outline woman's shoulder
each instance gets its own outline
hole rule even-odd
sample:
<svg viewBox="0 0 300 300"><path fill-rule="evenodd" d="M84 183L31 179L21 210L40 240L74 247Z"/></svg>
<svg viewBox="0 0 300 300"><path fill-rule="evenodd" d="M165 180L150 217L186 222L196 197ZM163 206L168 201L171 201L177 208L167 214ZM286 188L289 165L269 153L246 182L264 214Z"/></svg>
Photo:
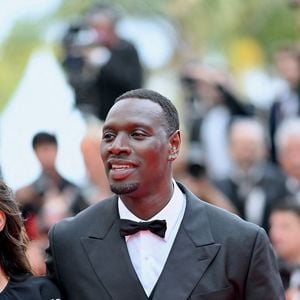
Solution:
<svg viewBox="0 0 300 300"><path fill-rule="evenodd" d="M44 276L30 276L25 278L13 278L9 283L4 291L0 295L0 299L12 299L33 300L60 300L60 292L56 286L48 277Z"/></svg>
<svg viewBox="0 0 300 300"><path fill-rule="evenodd" d="M33 289L36 289L40 291L43 300L44 299L52 299L57 300L55 299L60 299L60 294L58 289L56 285L46 276L32 276L29 278L23 283L26 284Z"/></svg>
<svg viewBox="0 0 300 300"><path fill-rule="evenodd" d="M53 283L48 276L30 276L26 278L26 280L22 281L25 283L23 284L34 285L40 286L45 285L54 285Z"/></svg>

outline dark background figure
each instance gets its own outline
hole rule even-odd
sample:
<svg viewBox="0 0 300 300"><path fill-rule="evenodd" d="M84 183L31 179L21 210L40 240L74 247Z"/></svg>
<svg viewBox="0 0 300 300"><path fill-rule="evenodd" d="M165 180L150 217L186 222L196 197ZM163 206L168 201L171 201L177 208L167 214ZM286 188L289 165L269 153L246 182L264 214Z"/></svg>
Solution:
<svg viewBox="0 0 300 300"><path fill-rule="evenodd" d="M21 206L24 217L26 221L25 225L29 236L31 240L39 239L42 235L47 234L48 230L53 223L67 216L72 216L88 206L88 204L82 196L78 187L60 175L56 167L56 160L58 149L58 143L55 135L45 132L39 132L33 137L32 144L33 149L41 167L41 173L37 179L31 184L16 191L16 197Z"/></svg>
<svg viewBox="0 0 300 300"><path fill-rule="evenodd" d="M232 160L232 167L228 176L225 178L216 182L217 187L231 200L233 205L237 208L241 217L262 227L267 231L269 227L269 215L272 207L281 199L284 194L282 187L284 184L284 176L279 168L268 161L268 150L265 130L262 123L256 119L250 118L239 118L234 120L229 129L228 137L229 143L229 149Z"/></svg>
<svg viewBox="0 0 300 300"><path fill-rule="evenodd" d="M10 189L4 182L0 181L0 299L3 300L19 299L26 300L31 300L60 299L60 294L56 286L46 277L34 277L28 260L26 254L28 240L19 208L13 197L13 193Z"/></svg>
<svg viewBox="0 0 300 300"><path fill-rule="evenodd" d="M298 117L296 118L290 118L283 121L279 126L276 133L275 138L275 143L277 151L277 155L278 163L282 170L285 176L284 182L280 187L284 196L293 196L293 199L299 203L300 203L300 155L299 157L300 149L300 118Z"/></svg>
<svg viewBox="0 0 300 300"><path fill-rule="evenodd" d="M244 103L237 97L231 82L231 76L225 69L203 65L189 65L182 71L182 82L185 89L187 98L185 105L186 115L188 116L187 127L189 134L191 147L203 152L206 158L207 173L210 178L215 180L223 178L227 176L231 166L230 157L228 150L228 142L227 138L228 128L234 117L241 116L253 116L254 112L254 106Z"/></svg>
<svg viewBox="0 0 300 300"><path fill-rule="evenodd" d="M275 142L274 138L277 130L280 124L286 119L296 117L300 115L300 53L299 49L295 46L286 46L278 49L275 54L275 65L281 78L285 81L287 85L285 89L277 96L270 109L269 125L271 142L271 159L275 162L277 162L277 151Z"/></svg>
<svg viewBox="0 0 300 300"><path fill-rule="evenodd" d="M270 218L270 237L276 253L278 257L278 264L284 287L288 297L292 294L295 298L290 297L286 299L297 299L295 294L300 295L300 218L300 204L292 198L284 198L282 202L273 209Z"/></svg>
<svg viewBox="0 0 300 300"><path fill-rule="evenodd" d="M67 72L70 84L74 87L77 107L85 109L90 105L89 111L97 116L104 121L108 111L113 104L115 98L126 91L142 87L143 72L137 51L133 44L126 40L120 38L116 30L116 25L120 18L120 13L115 7L104 4L98 4L90 8L86 13L83 24L70 26L69 30L66 34L63 41L65 52L65 56L63 64Z"/></svg>

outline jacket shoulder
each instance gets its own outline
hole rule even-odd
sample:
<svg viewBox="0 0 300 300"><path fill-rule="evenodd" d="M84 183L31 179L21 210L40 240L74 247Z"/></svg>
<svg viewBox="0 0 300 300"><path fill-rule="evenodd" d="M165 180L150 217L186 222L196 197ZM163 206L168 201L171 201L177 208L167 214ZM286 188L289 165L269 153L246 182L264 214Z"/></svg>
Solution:
<svg viewBox="0 0 300 300"><path fill-rule="evenodd" d="M95 228L95 223L99 223L103 222L105 223L107 219L117 214L117 197L112 197L92 205L80 212L75 216L63 219L52 227L50 231L50 237L55 234L56 235L65 235L71 232L73 236L81 236L90 231L91 228Z"/></svg>

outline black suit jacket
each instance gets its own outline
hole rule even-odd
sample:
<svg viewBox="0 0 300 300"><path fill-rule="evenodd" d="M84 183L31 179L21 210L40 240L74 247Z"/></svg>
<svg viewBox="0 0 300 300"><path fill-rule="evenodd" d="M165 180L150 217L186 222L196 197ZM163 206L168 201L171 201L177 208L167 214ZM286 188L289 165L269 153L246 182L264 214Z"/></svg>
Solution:
<svg viewBox="0 0 300 300"><path fill-rule="evenodd" d="M153 296L153 300L182 300L186 299L225 300L243 299L250 300L284 300L284 295L281 280L275 262L274 255L267 236L263 230L255 225L246 222L234 215L201 201L183 186L179 184L187 199L187 205L183 220L166 263L158 281ZM119 219L117 205L117 196L96 204L80 213L75 217L64 220L53 227L49 234L50 245L47 251L47 266L49 275L57 281L65 298L72 300L93 300L97 299L106 300L143 300L148 299L146 295L132 265L127 249L125 239L120 236L119 229Z"/></svg>
<svg viewBox="0 0 300 300"><path fill-rule="evenodd" d="M252 188L258 188L264 193L265 199L265 203L263 209L261 226L268 232L269 230L269 218L272 208L278 204L283 198L286 194L285 189L284 191L285 178L280 169L276 166L268 163L264 163L261 167L262 173L258 176L257 181L253 184ZM239 186L234 180L229 177L215 182L216 186L223 192L237 209L241 217L245 219L246 218L245 211L245 207L246 201L245 197L240 196L238 192Z"/></svg>

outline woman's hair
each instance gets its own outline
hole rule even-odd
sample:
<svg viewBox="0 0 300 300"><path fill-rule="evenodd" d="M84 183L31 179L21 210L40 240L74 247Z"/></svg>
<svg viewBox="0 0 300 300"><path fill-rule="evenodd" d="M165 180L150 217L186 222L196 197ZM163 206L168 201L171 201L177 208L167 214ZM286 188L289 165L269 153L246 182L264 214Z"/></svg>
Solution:
<svg viewBox="0 0 300 300"><path fill-rule="evenodd" d="M6 218L5 226L1 232L0 230L0 266L9 277L13 277L23 275L30 274L31 270L29 262L26 256L26 252L28 240L23 223L22 217L18 206L13 197L13 194L11 190L4 182L0 181L0 210L5 214Z"/></svg>

